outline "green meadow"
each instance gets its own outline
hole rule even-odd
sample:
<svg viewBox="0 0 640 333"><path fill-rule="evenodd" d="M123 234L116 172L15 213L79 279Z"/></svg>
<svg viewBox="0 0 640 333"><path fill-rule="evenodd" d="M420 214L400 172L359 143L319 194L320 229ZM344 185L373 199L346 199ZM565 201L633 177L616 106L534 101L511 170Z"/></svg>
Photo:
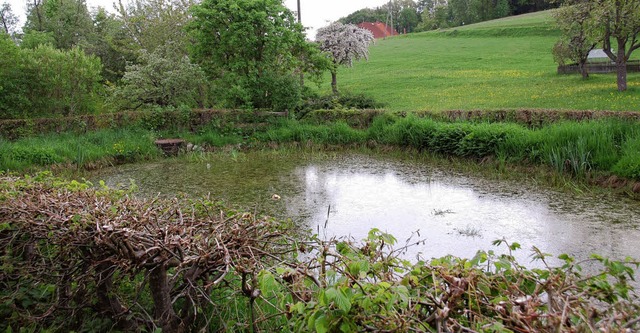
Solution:
<svg viewBox="0 0 640 333"><path fill-rule="evenodd" d="M560 34L555 28L550 11L545 11L444 30L404 35L377 41L370 49L370 60L357 62L350 68L342 67L338 73L338 88L343 92L364 93L386 104L386 108L393 111L431 111L487 109L548 109L640 111L640 73L628 74L629 91L622 93L616 91L616 74L595 74L585 81L578 75L558 75L551 51ZM325 80L320 89L326 92L330 91L329 80ZM636 52L633 58L640 58L640 52Z"/></svg>

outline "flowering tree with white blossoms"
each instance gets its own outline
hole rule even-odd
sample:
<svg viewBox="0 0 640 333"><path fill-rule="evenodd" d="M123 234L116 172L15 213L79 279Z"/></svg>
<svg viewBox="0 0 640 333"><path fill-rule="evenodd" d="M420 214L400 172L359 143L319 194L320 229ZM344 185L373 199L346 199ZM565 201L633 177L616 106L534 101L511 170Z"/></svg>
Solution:
<svg viewBox="0 0 640 333"><path fill-rule="evenodd" d="M339 65L352 66L354 60L358 60L362 58L368 61L368 49L370 44L374 42L374 36L369 30L361 28L351 24L344 24L335 22L327 26L319 29L316 36L316 40L319 44L321 50L330 54L333 61L333 66L331 66L332 82L331 84L334 95L338 93L337 86L337 69Z"/></svg>

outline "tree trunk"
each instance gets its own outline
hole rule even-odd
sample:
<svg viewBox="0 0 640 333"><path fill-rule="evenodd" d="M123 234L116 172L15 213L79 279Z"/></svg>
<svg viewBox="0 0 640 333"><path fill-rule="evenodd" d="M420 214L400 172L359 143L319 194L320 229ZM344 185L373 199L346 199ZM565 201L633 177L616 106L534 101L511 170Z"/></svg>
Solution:
<svg viewBox="0 0 640 333"><path fill-rule="evenodd" d="M336 71L332 71L331 73L332 77L331 87L332 87L333 94L336 95L338 94L337 83L337 75Z"/></svg>
<svg viewBox="0 0 640 333"><path fill-rule="evenodd" d="M617 72L617 83L618 91L622 92L627 90L627 75L626 56L625 52L626 46L626 42L618 37L618 45L616 66Z"/></svg>
<svg viewBox="0 0 640 333"><path fill-rule="evenodd" d="M166 264L158 264L149 271L149 285L154 305L154 318L162 329L163 332L182 332L183 330L179 323L179 319L175 312L171 301L170 290L168 284L167 269Z"/></svg>
<svg viewBox="0 0 640 333"><path fill-rule="evenodd" d="M585 62L581 62L578 64L579 70L581 74L583 79L585 80L589 78L589 75L587 67L586 60Z"/></svg>
<svg viewBox="0 0 640 333"><path fill-rule="evenodd" d="M115 295L116 294L115 287L113 284L113 275L115 271L114 267L107 263L101 263L96 268L96 284L97 302L98 308L108 316L115 319L117 322L119 327L127 331L137 331L138 327L134 321L126 318L126 309Z"/></svg>

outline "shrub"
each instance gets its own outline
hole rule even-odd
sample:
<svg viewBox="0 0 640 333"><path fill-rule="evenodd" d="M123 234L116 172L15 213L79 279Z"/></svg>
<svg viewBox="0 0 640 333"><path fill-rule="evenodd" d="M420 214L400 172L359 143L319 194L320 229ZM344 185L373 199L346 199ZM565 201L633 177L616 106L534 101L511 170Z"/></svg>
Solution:
<svg viewBox="0 0 640 333"><path fill-rule="evenodd" d="M458 147L463 138L471 132L471 126L463 123L454 123L450 124L444 123L438 126L429 140L428 145L429 149L435 152L445 154L454 155L457 153Z"/></svg>
<svg viewBox="0 0 640 333"><path fill-rule="evenodd" d="M504 141L508 138L515 138L514 133L523 131L521 127L515 125L503 124L479 124L470 127L470 133L465 136L459 143L456 152L457 155L469 157L482 157L496 155Z"/></svg>
<svg viewBox="0 0 640 333"><path fill-rule="evenodd" d="M39 147L13 147L9 152L8 156L12 159L17 161L24 162L34 165L43 166L54 164L63 161L61 157L56 154L53 150L49 148Z"/></svg>
<svg viewBox="0 0 640 333"><path fill-rule="evenodd" d="M365 94L352 94L348 93L337 95L332 94L320 95L309 93L305 97L305 99L298 110L299 113L304 114L314 110L348 109L357 109L361 110L370 109L380 109L386 106L384 103L376 101L374 98Z"/></svg>
<svg viewBox="0 0 640 333"><path fill-rule="evenodd" d="M618 162L613 166L612 171L616 174L620 176L636 180L640 180L640 136L630 140L626 142L623 148L622 156Z"/></svg>
<svg viewBox="0 0 640 333"><path fill-rule="evenodd" d="M199 66L191 63L189 58L181 53L178 46L169 43L155 49L153 52L141 51L138 59L139 63L127 66L126 71L122 79L120 86L115 89L112 99L114 103L122 108L137 108L145 106L177 107L181 105L187 105L193 107L202 107L209 104L207 100L208 87L206 83L205 74Z"/></svg>
<svg viewBox="0 0 640 333"><path fill-rule="evenodd" d="M90 184L63 181L40 173L35 177L22 178L0 175L0 240L1 250L0 263L4 269L0 273L0 314L3 318L0 327L1 331L16 331L29 326L35 331L88 331L92 330L153 331L159 328L166 332L196 331L208 327L211 308L215 303L210 297L215 289L228 289L246 293L247 299L255 300L261 293L253 288L252 277L257 274L273 253L288 252L282 237L284 227L271 218L235 213L206 200L184 202L155 198L151 200L134 199L120 191L93 188Z"/></svg>

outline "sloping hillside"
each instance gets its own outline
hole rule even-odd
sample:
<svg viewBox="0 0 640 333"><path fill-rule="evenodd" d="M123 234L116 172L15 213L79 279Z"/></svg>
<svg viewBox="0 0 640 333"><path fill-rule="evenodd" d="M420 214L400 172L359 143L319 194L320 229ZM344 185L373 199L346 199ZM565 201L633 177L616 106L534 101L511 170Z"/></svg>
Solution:
<svg viewBox="0 0 640 333"><path fill-rule="evenodd" d="M444 30L405 35L380 40L370 48L370 61L357 63L351 68L341 68L338 74L338 86L342 91L368 94L387 104L390 110L426 110L526 108L573 109L582 110L640 110L640 74L629 74L629 92L617 93L615 75L594 75L586 82L576 75L564 76L556 75L556 66L551 51L560 34L554 26L550 11L512 17ZM320 89L329 92L329 80Z"/></svg>

